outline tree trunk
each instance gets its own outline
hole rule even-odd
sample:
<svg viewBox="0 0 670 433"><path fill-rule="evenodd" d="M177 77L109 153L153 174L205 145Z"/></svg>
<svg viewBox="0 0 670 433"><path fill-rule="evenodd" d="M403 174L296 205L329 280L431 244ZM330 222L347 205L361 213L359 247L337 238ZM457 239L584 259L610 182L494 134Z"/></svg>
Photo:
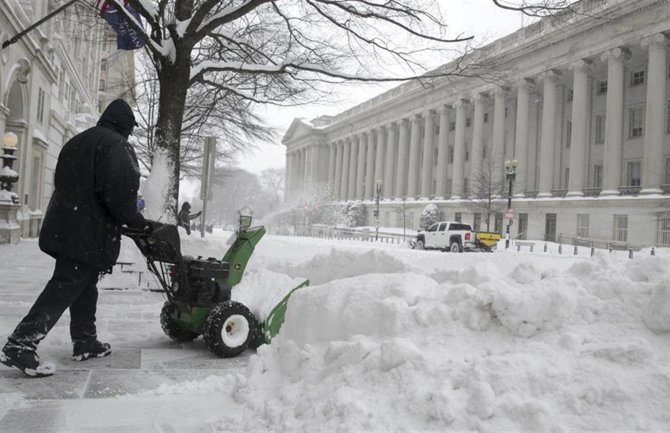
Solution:
<svg viewBox="0 0 670 433"><path fill-rule="evenodd" d="M180 144L181 128L190 76L189 57L184 58L178 57L174 63L163 61L158 73L160 85L159 108L155 132L156 148L164 150L167 154L169 179L165 180L168 188L163 189L162 206L165 217L175 221L178 210L180 167Z"/></svg>

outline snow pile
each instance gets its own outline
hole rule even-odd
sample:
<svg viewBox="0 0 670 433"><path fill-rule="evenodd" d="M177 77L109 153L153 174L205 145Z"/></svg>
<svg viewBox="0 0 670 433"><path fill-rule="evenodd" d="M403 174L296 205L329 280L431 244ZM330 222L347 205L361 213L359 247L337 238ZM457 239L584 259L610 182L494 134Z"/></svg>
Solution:
<svg viewBox="0 0 670 433"><path fill-rule="evenodd" d="M576 260L558 270L550 260L530 258L511 267L495 266L496 254L459 255L477 263L468 270L448 269L436 272L392 265L392 256L371 251L369 257L332 250L329 254L293 266L290 271L313 271L324 284L297 291L291 299L282 331L270 346L263 346L251 360L246 376L238 376L233 396L241 406L242 414L221 414L217 427L224 431L377 431L514 430L563 432L583 430L667 430L670 426L667 406L670 402L670 335L658 332L667 331L670 317L668 258L649 257L626 261L603 254L591 259ZM357 275L354 264L364 261L366 269L383 262L378 272L337 280L336 273ZM333 270L324 272L328 259Z"/></svg>

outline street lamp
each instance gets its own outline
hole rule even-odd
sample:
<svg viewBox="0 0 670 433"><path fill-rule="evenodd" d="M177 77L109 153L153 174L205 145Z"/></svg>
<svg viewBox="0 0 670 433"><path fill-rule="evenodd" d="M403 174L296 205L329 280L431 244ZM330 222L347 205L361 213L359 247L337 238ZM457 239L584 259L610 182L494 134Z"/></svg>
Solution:
<svg viewBox="0 0 670 433"><path fill-rule="evenodd" d="M375 188L376 194L375 200L376 204L375 211L374 209L375 225L376 232L375 235L375 241L378 241L379 222L380 206L380 197L382 193L382 180L376 180Z"/></svg>
<svg viewBox="0 0 670 433"><path fill-rule="evenodd" d="M506 160L505 163L506 176L509 184L508 197L507 212L506 217L508 221L506 229L506 233L505 248L508 249L510 242L510 227L512 223L513 213L511 205L513 189L513 183L515 179L518 162L517 160Z"/></svg>

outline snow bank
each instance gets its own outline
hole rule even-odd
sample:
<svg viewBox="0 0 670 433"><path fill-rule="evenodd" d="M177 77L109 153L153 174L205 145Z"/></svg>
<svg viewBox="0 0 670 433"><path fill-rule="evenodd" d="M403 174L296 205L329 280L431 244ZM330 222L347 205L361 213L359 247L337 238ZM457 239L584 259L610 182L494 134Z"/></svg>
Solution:
<svg viewBox="0 0 670 433"><path fill-rule="evenodd" d="M457 264L444 263L441 270L402 264L399 256L408 252L358 254L332 249L329 253L285 268L288 274L315 275L323 284L300 290L292 296L282 331L270 346L263 346L251 360L246 376L239 376L233 395L244 414L222 415L218 427L224 431L434 431L459 430L500 431L669 430L670 379L668 334L669 310L667 271L670 261L666 258L617 259L603 253L592 259L573 259L559 268L554 261L530 256L512 266L500 266L511 254L434 255L470 261L470 266L459 270Z"/></svg>

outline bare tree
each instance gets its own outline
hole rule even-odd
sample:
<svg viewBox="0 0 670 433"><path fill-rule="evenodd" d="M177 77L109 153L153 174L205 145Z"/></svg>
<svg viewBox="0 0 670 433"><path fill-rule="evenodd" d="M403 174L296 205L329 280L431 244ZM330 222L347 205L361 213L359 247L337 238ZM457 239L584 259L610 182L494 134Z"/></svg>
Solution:
<svg viewBox="0 0 670 433"><path fill-rule="evenodd" d="M281 199L284 187L285 169L269 168L262 171L260 175L260 181L263 188L271 198L271 203L272 207L276 206Z"/></svg>
<svg viewBox="0 0 670 433"><path fill-rule="evenodd" d="M494 165L489 157L481 163L472 174L470 185L470 192L467 198L466 206L474 212L483 215L486 226L486 231L490 231L490 225L491 215L501 212L505 209L506 203L501 199L505 193L505 188L506 184L504 180L496 180Z"/></svg>

